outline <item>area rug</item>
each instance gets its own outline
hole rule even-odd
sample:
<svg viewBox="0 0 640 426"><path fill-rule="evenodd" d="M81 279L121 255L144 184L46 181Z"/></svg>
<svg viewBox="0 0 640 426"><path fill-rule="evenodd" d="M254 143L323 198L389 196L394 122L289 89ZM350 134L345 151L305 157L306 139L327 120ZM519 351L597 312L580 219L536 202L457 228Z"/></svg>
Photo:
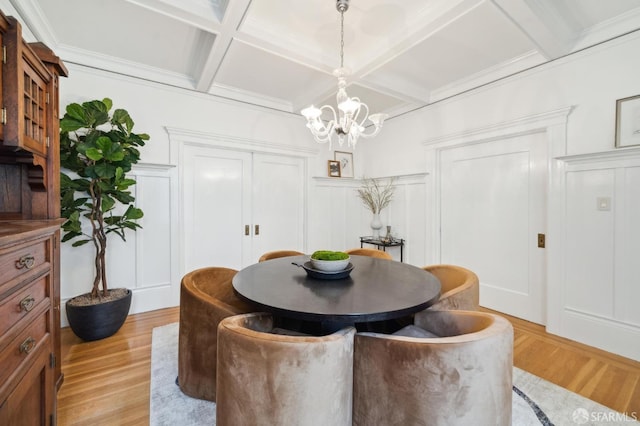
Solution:
<svg viewBox="0 0 640 426"><path fill-rule="evenodd" d="M640 424L629 417L560 387L515 367L513 374L514 393L513 398L513 426L530 426L599 425L603 426ZM153 329L152 340L150 419L150 426L172 426L177 425L186 426L215 425L215 403L194 399L183 394L176 383L178 368L178 322Z"/></svg>

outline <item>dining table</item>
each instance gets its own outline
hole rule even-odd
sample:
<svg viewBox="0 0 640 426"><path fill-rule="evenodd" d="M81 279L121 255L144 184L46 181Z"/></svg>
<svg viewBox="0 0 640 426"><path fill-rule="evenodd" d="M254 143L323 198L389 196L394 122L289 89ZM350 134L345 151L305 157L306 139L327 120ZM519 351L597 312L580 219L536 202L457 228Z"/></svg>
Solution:
<svg viewBox="0 0 640 426"><path fill-rule="evenodd" d="M407 316L427 308L439 299L441 287L439 280L432 274L419 267L397 261L364 256L350 255L349 271L342 279L328 279L331 275L318 274L311 265L309 255L278 258L256 263L242 269L231 279L235 293L258 309L280 317L321 323L324 329L337 329L344 326L396 319Z"/></svg>

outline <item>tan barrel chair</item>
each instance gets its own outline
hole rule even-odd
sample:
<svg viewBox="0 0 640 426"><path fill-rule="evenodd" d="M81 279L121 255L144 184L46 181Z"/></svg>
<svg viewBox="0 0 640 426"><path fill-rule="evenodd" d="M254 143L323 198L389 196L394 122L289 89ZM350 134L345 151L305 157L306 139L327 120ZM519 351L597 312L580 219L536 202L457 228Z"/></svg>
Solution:
<svg viewBox="0 0 640 426"><path fill-rule="evenodd" d="M373 257L382 259L393 260L392 256L386 252L380 250L368 248L355 248L344 251L350 255L357 255Z"/></svg>
<svg viewBox="0 0 640 426"><path fill-rule="evenodd" d="M194 398L216 401L216 364L217 342L217 326L223 318L243 313L255 311L250 305L240 299L234 294L231 281L237 270L218 267L207 267L190 272L182 278L181 289L178 353L178 384L183 393Z"/></svg>
<svg viewBox="0 0 640 426"><path fill-rule="evenodd" d="M441 294L437 302L432 305L429 309L436 310L478 310L479 304L479 280L477 275L470 270L456 265L439 264L422 267L423 269L433 274L440 280L441 286Z"/></svg>
<svg viewBox="0 0 640 426"><path fill-rule="evenodd" d="M265 313L255 313L226 318L220 324L218 330L218 367L217 386L221 391L216 402L216 422L217 426L266 425L323 425L340 426L352 425L353 360L353 340L356 329L349 327L325 336L301 336L273 334L273 316Z"/></svg>
<svg viewBox="0 0 640 426"><path fill-rule="evenodd" d="M374 333L358 333L355 338L354 359L354 425L389 425L426 424L435 426L480 425L511 426L512 403L513 329L509 321L502 317L488 313L468 311L434 311L426 310L417 315L415 325L424 331L425 337L411 337Z"/></svg>
<svg viewBox="0 0 640 426"><path fill-rule="evenodd" d="M265 253L259 258L259 262L261 262L272 259L284 257L296 256L303 255L304 253L292 250L276 250L278 251L273 251Z"/></svg>

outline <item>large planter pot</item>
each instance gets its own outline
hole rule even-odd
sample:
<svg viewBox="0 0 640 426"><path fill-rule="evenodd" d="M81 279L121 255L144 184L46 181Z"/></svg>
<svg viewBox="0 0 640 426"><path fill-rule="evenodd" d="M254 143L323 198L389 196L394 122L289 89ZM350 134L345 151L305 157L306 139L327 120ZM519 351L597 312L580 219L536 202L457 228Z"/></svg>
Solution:
<svg viewBox="0 0 640 426"><path fill-rule="evenodd" d="M72 330L77 336L86 341L92 341L102 339L110 336L116 333L121 327L127 318L131 304L132 294L131 290L126 289L126 295L121 298L109 301L91 305L78 305L74 304L75 297L66 302L66 312L69 324Z"/></svg>

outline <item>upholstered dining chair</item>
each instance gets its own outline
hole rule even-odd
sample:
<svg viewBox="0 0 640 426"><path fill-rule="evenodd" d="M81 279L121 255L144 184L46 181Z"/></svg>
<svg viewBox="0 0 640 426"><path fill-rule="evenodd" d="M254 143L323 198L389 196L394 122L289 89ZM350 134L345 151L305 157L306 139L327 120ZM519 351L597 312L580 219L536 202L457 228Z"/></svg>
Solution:
<svg viewBox="0 0 640 426"><path fill-rule="evenodd" d="M221 426L254 425L352 425L353 348L354 327L347 327L334 333L322 336L309 336L273 334L273 317L265 312L227 317L218 326L218 367L217 386L220 390L216 403L216 425Z"/></svg>
<svg viewBox="0 0 640 426"><path fill-rule="evenodd" d="M386 252L380 250L368 248L355 248L351 249L345 250L345 252L351 255L357 255L366 256L384 259L393 260L392 256Z"/></svg>
<svg viewBox="0 0 640 426"><path fill-rule="evenodd" d="M479 304L479 280L477 275L472 271L461 266L444 264L424 266L423 269L431 273L437 277L441 284L441 294L438 300L428 309L435 310L478 310Z"/></svg>
<svg viewBox="0 0 640 426"><path fill-rule="evenodd" d="M272 259L284 257L303 255L304 253L293 250L278 250L276 251L272 251L264 253L259 259L259 262L261 262Z"/></svg>
<svg viewBox="0 0 640 426"><path fill-rule="evenodd" d="M422 330L425 337L412 337L365 332L356 334L354 352L354 425L392 425L421 424L438 426L445 425L487 425L504 426L511 425L512 389L513 327L505 318L489 313L466 311L434 311L426 310L417 317L415 327Z"/></svg>
<svg viewBox="0 0 640 426"><path fill-rule="evenodd" d="M183 277L181 284L178 355L178 383L182 392L189 396L200 399L215 401L216 397L216 364L217 342L217 326L223 318L234 315L254 311L251 306L237 297L234 293L231 281L237 270L219 267L207 267L190 272Z"/></svg>

